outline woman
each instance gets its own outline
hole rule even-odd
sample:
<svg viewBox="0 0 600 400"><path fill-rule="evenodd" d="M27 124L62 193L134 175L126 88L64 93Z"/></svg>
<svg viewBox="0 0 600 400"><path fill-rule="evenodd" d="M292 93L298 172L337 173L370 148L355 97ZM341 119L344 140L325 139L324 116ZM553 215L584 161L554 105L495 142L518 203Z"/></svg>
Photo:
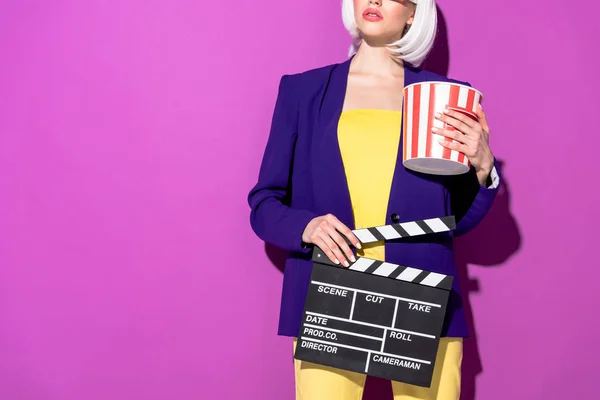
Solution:
<svg viewBox="0 0 600 400"><path fill-rule="evenodd" d="M469 232L485 217L496 195L500 178L496 170L495 159L488 144L488 129L484 112L479 108L477 122L452 112L437 117L458 130L454 131L439 130L434 133L453 139L442 144L466 154L473 165L469 173L453 177L418 174L402 166L402 87L421 81L451 81L446 78L418 68L432 47L436 29L436 6L434 0L343 0L343 21L354 40L349 60L341 63L282 77L270 132L257 183L248 195L252 227L260 238L289 252L286 260L278 334L297 338L311 272L311 251L314 245L323 249L332 261L347 266L356 257L341 235L346 236L357 249L357 255L403 265L425 268L455 277L448 307L431 387L423 388L392 381L395 399L458 399L460 392L460 371L462 356L462 339L468 335L453 251L453 237ZM366 375L295 360L296 397L303 400L326 399L361 399ZM454 215L458 223L454 232L361 246L351 230L441 216Z"/></svg>

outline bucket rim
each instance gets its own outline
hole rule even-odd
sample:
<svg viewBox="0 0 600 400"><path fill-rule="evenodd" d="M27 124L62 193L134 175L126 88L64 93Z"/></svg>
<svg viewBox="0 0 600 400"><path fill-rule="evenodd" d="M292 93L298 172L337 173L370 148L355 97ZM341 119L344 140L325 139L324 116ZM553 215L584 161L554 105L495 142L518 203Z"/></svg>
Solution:
<svg viewBox="0 0 600 400"><path fill-rule="evenodd" d="M420 85L429 84L439 85L441 84L445 85L461 87L470 90L474 91L480 95L480 102L482 102L484 98L484 96L482 92L475 88L467 85L454 82L442 81L421 81L423 82L419 82L413 83L404 87L403 91L406 91L408 88Z"/></svg>

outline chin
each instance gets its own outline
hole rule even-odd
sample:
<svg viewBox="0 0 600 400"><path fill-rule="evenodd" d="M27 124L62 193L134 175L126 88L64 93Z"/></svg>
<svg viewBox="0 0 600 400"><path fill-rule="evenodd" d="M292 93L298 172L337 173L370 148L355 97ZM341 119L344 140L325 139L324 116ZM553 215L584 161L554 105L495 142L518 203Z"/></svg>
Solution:
<svg viewBox="0 0 600 400"><path fill-rule="evenodd" d="M381 34L370 34L363 32L362 35L363 39L372 46L384 46L388 44L393 42L393 40L391 40L389 35Z"/></svg>
<svg viewBox="0 0 600 400"><path fill-rule="evenodd" d="M372 40L380 40L388 36L384 30L380 27L370 25L372 26L364 26L360 28L360 31L365 38L368 38Z"/></svg>

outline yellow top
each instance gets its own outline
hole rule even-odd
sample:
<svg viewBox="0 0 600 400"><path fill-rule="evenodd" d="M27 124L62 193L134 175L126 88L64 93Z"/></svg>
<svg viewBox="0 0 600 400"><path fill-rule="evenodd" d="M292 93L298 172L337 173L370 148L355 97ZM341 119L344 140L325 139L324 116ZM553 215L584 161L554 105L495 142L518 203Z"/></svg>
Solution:
<svg viewBox="0 0 600 400"><path fill-rule="evenodd" d="M338 126L338 139L349 189L356 229L385 225L387 209L393 175L398 154L401 122L401 112L390 110L364 109L342 111ZM362 250L357 250L357 255L378 260L385 261L384 246L382 241L368 244L364 244Z"/></svg>

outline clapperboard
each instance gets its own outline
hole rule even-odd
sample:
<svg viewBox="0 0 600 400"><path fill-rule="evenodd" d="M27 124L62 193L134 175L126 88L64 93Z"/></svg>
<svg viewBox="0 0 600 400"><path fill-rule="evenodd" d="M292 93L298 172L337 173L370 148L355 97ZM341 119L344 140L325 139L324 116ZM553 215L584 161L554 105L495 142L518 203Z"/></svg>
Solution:
<svg viewBox="0 0 600 400"><path fill-rule="evenodd" d="M322 250L315 246L312 257L313 269L295 354L296 359L303 360L383 378L425 387L430 386L443 323L453 277L412 267L403 266L360 257L346 269L331 262ZM363 229L352 231L362 243L369 243L448 231L455 229L455 218L451 216Z"/></svg>

